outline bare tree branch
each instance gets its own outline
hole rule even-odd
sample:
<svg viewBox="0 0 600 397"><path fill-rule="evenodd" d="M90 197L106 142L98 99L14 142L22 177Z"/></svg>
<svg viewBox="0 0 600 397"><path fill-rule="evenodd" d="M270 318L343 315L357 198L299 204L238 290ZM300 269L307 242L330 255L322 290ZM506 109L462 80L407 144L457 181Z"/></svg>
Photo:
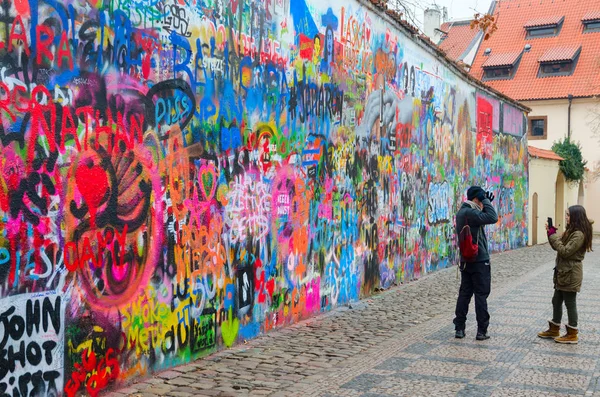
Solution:
<svg viewBox="0 0 600 397"><path fill-rule="evenodd" d="M411 10L410 6L417 8L424 9L421 4L415 3L409 0L388 0L387 3L389 8L404 15L405 19L422 33L423 33L422 24L418 18L413 10Z"/></svg>

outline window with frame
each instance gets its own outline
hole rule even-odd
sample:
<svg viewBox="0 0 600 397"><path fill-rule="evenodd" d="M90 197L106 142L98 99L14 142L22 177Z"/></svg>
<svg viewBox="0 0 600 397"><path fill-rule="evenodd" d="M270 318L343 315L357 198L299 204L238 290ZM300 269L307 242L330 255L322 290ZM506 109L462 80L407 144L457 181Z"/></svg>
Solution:
<svg viewBox="0 0 600 397"><path fill-rule="evenodd" d="M513 66L504 66L502 67L490 67L484 69L484 80L494 80L507 79L511 78Z"/></svg>
<svg viewBox="0 0 600 397"><path fill-rule="evenodd" d="M526 24L525 28L527 32L526 38L539 38L552 37L556 36L560 33L564 20L564 16L555 22L550 23L546 23L538 25L528 26Z"/></svg>
<svg viewBox="0 0 600 397"><path fill-rule="evenodd" d="M541 73L544 75L557 75L572 74L574 66L574 61L564 61L566 62L544 63L541 64Z"/></svg>
<svg viewBox="0 0 600 397"><path fill-rule="evenodd" d="M584 27L584 33L599 32L600 32L600 20L590 20L588 21L583 21Z"/></svg>
<svg viewBox="0 0 600 397"><path fill-rule="evenodd" d="M558 31L557 26L553 26L549 27L531 28L527 29L527 34L528 38L550 37L555 36L557 35Z"/></svg>
<svg viewBox="0 0 600 397"><path fill-rule="evenodd" d="M485 71L485 75L486 79L497 79L506 78L510 77L510 73L512 70L512 66L505 66L507 67L489 68L484 69Z"/></svg>
<svg viewBox="0 0 600 397"><path fill-rule="evenodd" d="M547 139L547 116L533 116L528 118L529 127L529 131L528 135L529 139Z"/></svg>

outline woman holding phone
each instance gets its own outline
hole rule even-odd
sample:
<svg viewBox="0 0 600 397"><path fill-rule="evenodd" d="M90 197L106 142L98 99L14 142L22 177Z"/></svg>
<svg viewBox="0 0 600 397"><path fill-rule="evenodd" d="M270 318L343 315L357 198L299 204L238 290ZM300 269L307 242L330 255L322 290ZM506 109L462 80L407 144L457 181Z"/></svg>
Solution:
<svg viewBox="0 0 600 397"><path fill-rule="evenodd" d="M552 300L553 308L553 317L549 324L549 329L537 335L542 338L554 339L558 343L574 344L578 343L578 317L576 303L577 294L580 290L583 276L583 266L582 262L586 253L592 251L593 227L586 213L585 208L579 205L570 207L566 212L566 231L561 235L556 234L557 230L553 225L550 218L546 226L549 242L552 248L557 252L556 265L554 269L554 295ZM568 320L566 335L560 337L560 327L563 311L563 301L567 309Z"/></svg>

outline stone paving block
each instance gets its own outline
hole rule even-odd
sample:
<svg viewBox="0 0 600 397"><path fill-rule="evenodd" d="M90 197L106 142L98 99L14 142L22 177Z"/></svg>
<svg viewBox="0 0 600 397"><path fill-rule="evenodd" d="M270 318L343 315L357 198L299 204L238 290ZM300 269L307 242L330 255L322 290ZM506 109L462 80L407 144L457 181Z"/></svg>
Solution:
<svg viewBox="0 0 600 397"><path fill-rule="evenodd" d="M513 363L518 363L522 361L527 355L527 353L520 351L516 351L507 350L500 352L496 355L495 360L496 362Z"/></svg>
<svg viewBox="0 0 600 397"><path fill-rule="evenodd" d="M468 346L465 344L446 344L438 347L429 352L428 355L433 356L456 358L463 358L468 357L474 360L486 362L489 362L493 361L499 352L488 349L486 345L482 347L476 346Z"/></svg>
<svg viewBox="0 0 600 397"><path fill-rule="evenodd" d="M482 370L482 365L465 364L461 363L436 360L431 360L421 359L404 369L402 372L406 373L439 377L445 377L467 379L474 379Z"/></svg>
<svg viewBox="0 0 600 397"><path fill-rule="evenodd" d="M467 384L467 385L455 395L458 397L485 397L490 396L493 391L493 389L489 387L485 386L471 384Z"/></svg>
<svg viewBox="0 0 600 397"><path fill-rule="evenodd" d="M159 395L157 394L152 393L148 392L142 392L140 393L132 394L127 397L159 397Z"/></svg>
<svg viewBox="0 0 600 397"><path fill-rule="evenodd" d="M396 377L408 380L421 381L430 381L442 383L449 383L464 384L468 383L472 380L468 378L462 378L451 376L453 374L442 375L438 375L424 374L408 372L400 372L396 374Z"/></svg>
<svg viewBox="0 0 600 397"><path fill-rule="evenodd" d="M179 377L178 378L174 378L167 381L167 385L168 384L176 386L188 386L191 382L192 384L193 380L189 378Z"/></svg>
<svg viewBox="0 0 600 397"><path fill-rule="evenodd" d="M438 341L445 341L449 340L454 337L454 328L453 326L451 327L447 327L435 332L431 334L426 337L427 340Z"/></svg>
<svg viewBox="0 0 600 397"><path fill-rule="evenodd" d="M493 380L489 380L477 378L474 379L469 382L470 385L479 386L484 386L490 389L493 389L499 386L500 386L501 382L499 381Z"/></svg>
<svg viewBox="0 0 600 397"><path fill-rule="evenodd" d="M393 397L393 396L388 394L372 393L364 393L366 394L362 394L361 397ZM332 394L328 395L331 397L335 397L335 395L330 395Z"/></svg>
<svg viewBox="0 0 600 397"><path fill-rule="evenodd" d="M156 376L163 379L168 379L168 380L177 378L177 377L181 376L181 373L176 371L170 370L168 371L162 372L157 374Z"/></svg>
<svg viewBox="0 0 600 397"><path fill-rule="evenodd" d="M199 365L191 363L192 364L183 365L172 368L172 371L183 373L193 372L197 370L199 367Z"/></svg>
<svg viewBox="0 0 600 397"><path fill-rule="evenodd" d="M426 354L437 346L432 344L426 343L416 343L403 350L407 353L421 354Z"/></svg>
<svg viewBox="0 0 600 397"><path fill-rule="evenodd" d="M488 366L479 373L476 377L477 380L500 381L503 381L510 374L511 370L506 368Z"/></svg>
<svg viewBox="0 0 600 397"><path fill-rule="evenodd" d="M140 392L142 389L140 386L136 385L133 387L129 387L122 389L119 390L118 393L113 393L116 394L122 394L126 395L133 394ZM110 396L113 397L120 397L117 395L113 395L115 396Z"/></svg>
<svg viewBox="0 0 600 397"><path fill-rule="evenodd" d="M526 395L533 395L556 396L580 396L585 394L582 391L574 389L570 389L556 386L557 387L538 385L532 385L514 384L506 383L503 388L507 388L515 391L520 391Z"/></svg>
<svg viewBox="0 0 600 397"><path fill-rule="evenodd" d="M413 360L406 358L393 357L388 359L374 368L378 369L394 371L398 371L402 370L412 364Z"/></svg>
<svg viewBox="0 0 600 397"><path fill-rule="evenodd" d="M255 389L249 392L250 397L251 396L266 396L271 394L272 392L271 390L267 389Z"/></svg>
<svg viewBox="0 0 600 397"><path fill-rule="evenodd" d="M155 385L151 383L144 382L142 383L138 383L134 385L136 386L132 388L128 388L132 390L132 393L138 393L147 391L153 388ZM124 390L129 390L127 389L121 389L120 392L124 392ZM126 393L129 394L131 393Z"/></svg>
<svg viewBox="0 0 600 397"><path fill-rule="evenodd" d="M508 336L513 336L525 334L530 330L530 327L523 325L510 325L512 326L504 325L500 325L495 322L491 324L489 330L491 335L495 336L499 335Z"/></svg>
<svg viewBox="0 0 600 397"><path fill-rule="evenodd" d="M156 394L163 395L176 388L172 385L163 384L161 385L157 385L151 389L151 392Z"/></svg>
<svg viewBox="0 0 600 397"><path fill-rule="evenodd" d="M144 383L152 384L153 385L160 384L164 384L165 382L165 380L160 378L154 377L156 378L148 378L143 380Z"/></svg>
<svg viewBox="0 0 600 397"><path fill-rule="evenodd" d="M589 385L588 386L587 391L591 393L600 392L600 376L596 375L594 375L590 381Z"/></svg>
<svg viewBox="0 0 600 397"><path fill-rule="evenodd" d="M551 388L557 388L575 390L585 390L592 376L569 374L558 372L550 372L539 369L520 369L520 370L512 372L505 382L512 384L519 384L533 386L539 386Z"/></svg>
<svg viewBox="0 0 600 397"><path fill-rule="evenodd" d="M400 378L392 380L385 384L377 387L370 391L369 394L383 395L388 396L404 396L408 397L419 396L454 396L464 387L465 383L448 381L442 382L437 381L433 378L429 379L423 378L410 378L400 377Z"/></svg>
<svg viewBox="0 0 600 397"><path fill-rule="evenodd" d="M196 393L191 393L186 391L174 390L168 393L169 396L178 397L188 397L196 395L194 394Z"/></svg>
<svg viewBox="0 0 600 397"><path fill-rule="evenodd" d="M216 383L208 380L206 379L200 379L193 381L189 386L195 389L207 390L210 389L214 388L216 385Z"/></svg>
<svg viewBox="0 0 600 397"><path fill-rule="evenodd" d="M353 389L358 391L362 391L366 392L375 387L387 378L382 376L377 375L367 374L361 374L355 378L351 381L339 387L346 389Z"/></svg>
<svg viewBox="0 0 600 397"><path fill-rule="evenodd" d="M188 386L184 386L182 387L178 387L172 391L179 392L194 394L198 391L194 388Z"/></svg>
<svg viewBox="0 0 600 397"><path fill-rule="evenodd" d="M546 361L545 365L537 366L539 365L528 365L522 362L519 367L525 369L530 369L550 373L557 372L555 373L568 374L587 376L593 376L593 369L587 369L567 367L565 366L562 367L558 365L553 366L549 366Z"/></svg>
<svg viewBox="0 0 600 397"><path fill-rule="evenodd" d="M548 397L571 396L575 396L572 394L566 394L555 391L549 392L551 391L530 390L532 389L525 390L516 388L504 387L495 389L491 394L490 397Z"/></svg>
<svg viewBox="0 0 600 397"><path fill-rule="evenodd" d="M208 389L206 390L196 390L194 393L194 395L199 396L217 396L222 395L222 390Z"/></svg>
<svg viewBox="0 0 600 397"><path fill-rule="evenodd" d="M484 361L480 361L468 358L444 357L432 355L421 356L420 359L424 359L443 362L449 363L453 363L470 365L479 366L484 366L488 363ZM417 360L412 360L415 361Z"/></svg>

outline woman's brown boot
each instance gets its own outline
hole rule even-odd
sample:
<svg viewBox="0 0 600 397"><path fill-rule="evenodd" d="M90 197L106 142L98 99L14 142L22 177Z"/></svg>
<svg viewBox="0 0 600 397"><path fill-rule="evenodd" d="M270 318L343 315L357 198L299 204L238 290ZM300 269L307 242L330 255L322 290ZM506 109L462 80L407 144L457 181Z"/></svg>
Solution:
<svg viewBox="0 0 600 397"><path fill-rule="evenodd" d="M567 330L567 334L561 337L555 338L555 342L565 344L577 344L578 342L578 329L574 327L568 325L566 326Z"/></svg>
<svg viewBox="0 0 600 397"><path fill-rule="evenodd" d="M552 339L556 338L560 336L560 324L557 324L552 321L549 321L549 329L543 332L538 333L538 337L546 339Z"/></svg>

